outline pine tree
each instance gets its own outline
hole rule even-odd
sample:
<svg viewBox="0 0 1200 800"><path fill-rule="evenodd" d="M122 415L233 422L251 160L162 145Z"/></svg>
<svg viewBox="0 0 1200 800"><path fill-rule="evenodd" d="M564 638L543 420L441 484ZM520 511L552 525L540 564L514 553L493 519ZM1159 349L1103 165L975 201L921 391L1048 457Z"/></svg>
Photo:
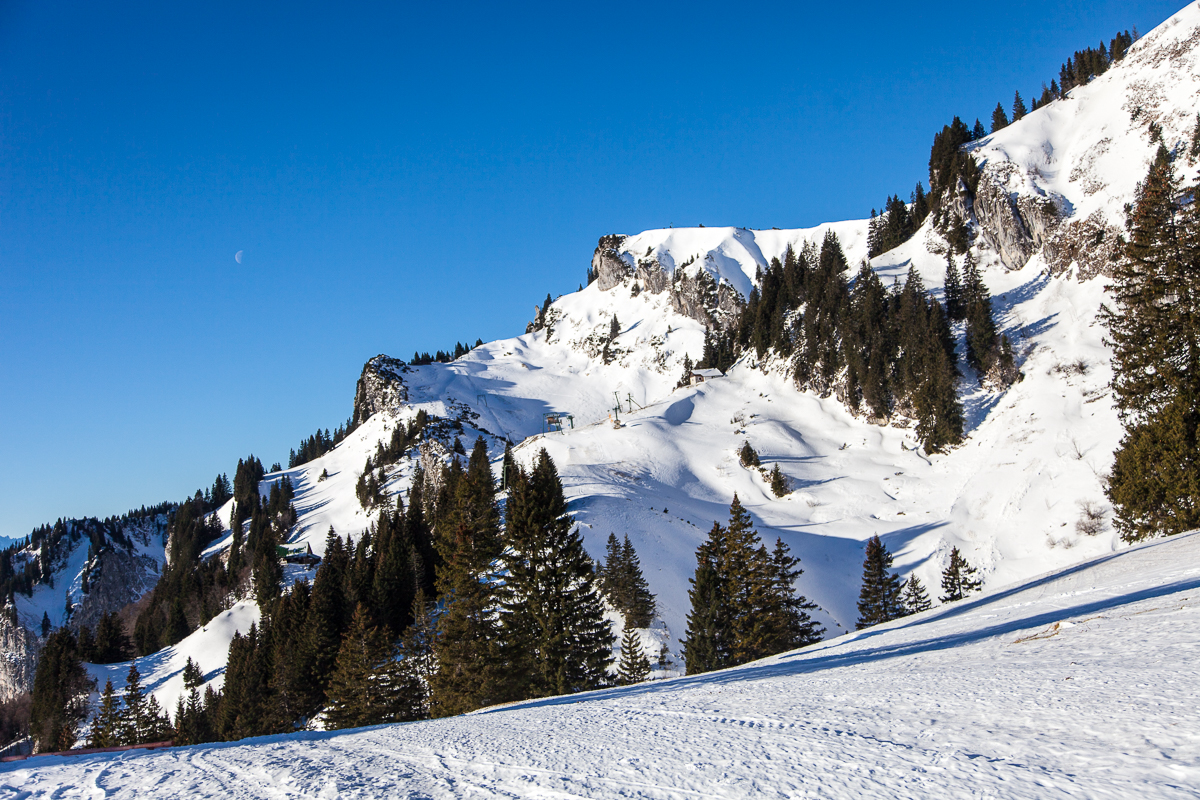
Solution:
<svg viewBox="0 0 1200 800"><path fill-rule="evenodd" d="M735 493L730 509L730 520L725 532L725 544L723 570L727 579L728 602L732 612L730 619L730 656L734 664L746 663L773 653L777 645L772 636L773 632L769 614L774 604L771 567L768 554L753 526L751 518Z"/></svg>
<svg viewBox="0 0 1200 800"><path fill-rule="evenodd" d="M725 529L715 521L708 537L697 550L697 567L689 589L690 609L687 619L686 637L682 642L687 674L692 675L723 668L731 664L729 653L730 642L729 611L723 577L719 569L724 559Z"/></svg>
<svg viewBox="0 0 1200 800"><path fill-rule="evenodd" d="M977 569L971 565L962 556L957 547L953 547L951 553L949 562L942 574L942 589L945 594L940 598L943 603L959 601L967 595L980 589L983 581L975 577Z"/></svg>
<svg viewBox="0 0 1200 800"><path fill-rule="evenodd" d="M640 565L640 561L627 533L622 544L621 558L623 595L625 599L625 605L622 610L626 624L638 628L645 628L649 626L656 612L656 598L650 591Z"/></svg>
<svg viewBox="0 0 1200 800"><path fill-rule="evenodd" d="M988 134L981 121L977 117L972 132L972 137L975 141L983 138Z"/></svg>
<svg viewBox="0 0 1200 800"><path fill-rule="evenodd" d="M386 631L371 624L370 613L359 603L342 644L328 690L329 705L326 711L327 725L333 729L355 727L418 718L414 708L419 701L409 680L392 657L391 646Z"/></svg>
<svg viewBox="0 0 1200 800"><path fill-rule="evenodd" d="M694 368L692 361L689 354L685 353L683 362L682 375L676 386L681 387L689 385L691 380L691 374Z"/></svg>
<svg viewBox="0 0 1200 800"><path fill-rule="evenodd" d="M1014 96L1012 111L1012 119L1014 123L1025 116L1027 112L1026 106L1018 90Z"/></svg>
<svg viewBox="0 0 1200 800"><path fill-rule="evenodd" d="M791 555L789 547L778 537L770 561L771 593L770 617L775 639L771 649L777 652L808 646L822 640L825 630L809 616L808 611L814 610L817 606L795 591L795 583L804 570L799 569L800 559Z"/></svg>
<svg viewBox="0 0 1200 800"><path fill-rule="evenodd" d="M434 717L458 714L508 699L501 649L500 632L495 612L497 587L494 578L501 549L498 516L494 501L494 484L484 442L480 439L476 441L466 473L448 473L442 499L437 503L436 532L437 589L443 610L437 621L438 633L435 646L438 668L430 683L431 707ZM520 471L507 453L505 472L510 483L520 478ZM416 539L412 528L423 523L416 519L409 521L410 535ZM418 499L410 496L410 513L419 506Z"/></svg>
<svg viewBox="0 0 1200 800"><path fill-rule="evenodd" d="M626 627L621 644L621 656L618 668L617 679L618 685L626 686L642 682L646 680L650 673L651 665L642 648L640 640L634 628Z"/></svg>
<svg viewBox="0 0 1200 800"><path fill-rule="evenodd" d="M140 683L140 675L135 662L131 662L126 678L126 685L123 698L125 711L123 721L123 727L120 733L121 744L138 744L148 740L144 737L151 727L147 709L147 702Z"/></svg>
<svg viewBox="0 0 1200 800"><path fill-rule="evenodd" d="M960 275L952 253L948 252L944 291L945 309L948 319L955 322L963 320L965 316L965 311L963 301L963 288Z"/></svg>
<svg viewBox="0 0 1200 800"><path fill-rule="evenodd" d="M906 615L920 613L932 608L932 604L924 587L914 572L903 585L900 601Z"/></svg>
<svg viewBox="0 0 1200 800"><path fill-rule="evenodd" d="M117 696L110 677L106 683L100 702L100 706L97 713L93 718L87 747L100 748L113 747L123 744L122 732L123 724L120 708L120 701Z"/></svg>
<svg viewBox="0 0 1200 800"><path fill-rule="evenodd" d="M739 459L742 465L747 468L756 467L760 467L760 462L758 454L748 441L745 441L739 452Z"/></svg>
<svg viewBox="0 0 1200 800"><path fill-rule="evenodd" d="M430 686L437 669L437 663L435 651L436 627L433 603L428 602L423 590L419 590L413 602L412 615L413 621L404 634L399 646L400 666L408 684L412 689L412 708L419 718L427 718L431 715Z"/></svg>
<svg viewBox="0 0 1200 800"><path fill-rule="evenodd" d="M790 487L789 482L780 469L778 463L776 463L769 475L770 488L775 497L782 497L786 495L790 492Z"/></svg>
<svg viewBox="0 0 1200 800"><path fill-rule="evenodd" d="M1197 455L1200 427L1200 217L1194 201L1179 192L1169 154L1162 145L1140 190L1129 223L1130 239L1116 264L1110 289L1116 308L1101 310L1113 349L1114 399L1126 431L1118 449L1107 492L1114 505L1114 525L1124 540L1131 542L1158 535L1178 533L1200 525L1200 510L1195 489L1200 483L1200 459Z"/></svg>
<svg viewBox="0 0 1200 800"><path fill-rule="evenodd" d="M169 715L161 708L156 697L150 695L146 701L145 708L145 717L146 727L142 735L143 739L139 743L168 741L173 739L175 731L171 723Z"/></svg>
<svg viewBox="0 0 1200 800"><path fill-rule="evenodd" d="M76 741L78 725L86 719L88 694L93 685L82 665L78 650L78 642L68 626L51 633L41 651L34 677L30 715L30 731L35 743L35 751L40 752L70 749Z"/></svg>
<svg viewBox="0 0 1200 800"><path fill-rule="evenodd" d="M619 336L621 328L617 315L615 313L612 318L608 335L608 341L611 342Z"/></svg>
<svg viewBox="0 0 1200 800"><path fill-rule="evenodd" d="M571 693L600 687L606 682L613 637L609 623L605 620L593 568L573 519L568 515L558 472L544 448L530 474L519 473L511 488L507 508L506 536L509 546L502 559L508 573L500 601L500 617L512 688L527 697Z"/></svg>
<svg viewBox="0 0 1200 800"><path fill-rule="evenodd" d="M966 333L966 355L968 363L980 373L985 373L992 367L997 355L998 338L993 317L990 294L980 275L977 264L972 257L968 255L965 268L963 298L965 316L967 324Z"/></svg>
<svg viewBox="0 0 1200 800"><path fill-rule="evenodd" d="M610 532L606 545L606 549L604 561L597 570L597 578L601 588L611 604L620 610L622 601L622 588L621 584L625 571L622 561L622 546L615 533Z"/></svg>
<svg viewBox="0 0 1200 800"><path fill-rule="evenodd" d="M867 541L866 554L863 566L863 576L858 605L859 618L856 624L856 630L897 619L904 614L900 603L900 588L899 577L889 571L894 559L877 535Z"/></svg>
<svg viewBox="0 0 1200 800"><path fill-rule="evenodd" d="M996 107L992 114L991 123L991 132L994 133L1008 126L1009 122L1007 115L1001 103L998 102Z"/></svg>

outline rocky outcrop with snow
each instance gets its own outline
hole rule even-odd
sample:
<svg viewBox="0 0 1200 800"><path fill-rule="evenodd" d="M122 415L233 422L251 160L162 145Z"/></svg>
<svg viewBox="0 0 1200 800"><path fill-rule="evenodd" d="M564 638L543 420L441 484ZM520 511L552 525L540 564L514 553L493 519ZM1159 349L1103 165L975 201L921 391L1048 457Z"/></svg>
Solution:
<svg viewBox="0 0 1200 800"><path fill-rule="evenodd" d="M352 419L353 425L357 426L376 413L398 409L408 398L407 387L402 376L405 365L403 361L381 354L369 360L364 366L356 387Z"/></svg>
<svg viewBox="0 0 1200 800"><path fill-rule="evenodd" d="M1174 153L1185 184L1197 180L1197 165L1188 152L1200 106L1200 10L1193 2L1137 42L1109 71L971 146L982 171L973 207L983 240L1009 269L1020 269L1038 251L1053 274L1063 273L1075 264L1082 279L1106 272L1125 224L1126 210L1160 143Z"/></svg>

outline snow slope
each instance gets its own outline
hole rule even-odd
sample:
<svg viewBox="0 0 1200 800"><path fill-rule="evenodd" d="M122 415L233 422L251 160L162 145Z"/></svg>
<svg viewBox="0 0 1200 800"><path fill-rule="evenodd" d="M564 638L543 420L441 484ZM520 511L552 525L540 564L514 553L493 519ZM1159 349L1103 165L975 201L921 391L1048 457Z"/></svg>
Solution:
<svg viewBox="0 0 1200 800"><path fill-rule="evenodd" d="M714 798L771 797L869 798L958 797L1017 798L1195 798L1200 784L1200 679L1195 650L1200 637L1200 534L1190 534L1123 551L946 608L727 671L524 704L454 718L332 734L309 733L154 752L68 758L46 757L0 766L0 797L63 797L64 789L94 797L457 798L461 797Z"/></svg>

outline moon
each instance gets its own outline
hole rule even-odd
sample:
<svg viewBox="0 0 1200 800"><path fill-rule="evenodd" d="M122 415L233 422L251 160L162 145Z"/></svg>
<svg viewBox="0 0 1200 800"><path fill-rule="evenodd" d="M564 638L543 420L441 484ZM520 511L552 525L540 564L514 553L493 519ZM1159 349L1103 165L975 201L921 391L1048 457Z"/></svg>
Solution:
<svg viewBox="0 0 1200 800"><path fill-rule="evenodd" d="M240 250L234 255L235 260L238 264L242 264L243 253L244 251Z"/></svg>

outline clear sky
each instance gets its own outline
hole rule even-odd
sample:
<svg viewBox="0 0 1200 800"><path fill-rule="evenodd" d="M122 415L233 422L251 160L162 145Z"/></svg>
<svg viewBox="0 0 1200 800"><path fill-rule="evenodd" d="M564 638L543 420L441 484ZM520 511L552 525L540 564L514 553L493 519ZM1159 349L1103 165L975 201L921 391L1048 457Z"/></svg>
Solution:
<svg viewBox="0 0 1200 800"><path fill-rule="evenodd" d="M269 466L318 427L334 427L348 417L361 364L380 351L399 357L522 333L536 302L579 286L599 235L673 225L796 227L867 215L891 193L907 194L926 174L931 136L956 113L970 124L1019 90L1030 100L1070 54L1128 27L1148 31L1182 6L1175 2L648 4L576 4L67 2L0 0L0 535L20 536L61 516L102 516L188 495L252 451Z"/></svg>

